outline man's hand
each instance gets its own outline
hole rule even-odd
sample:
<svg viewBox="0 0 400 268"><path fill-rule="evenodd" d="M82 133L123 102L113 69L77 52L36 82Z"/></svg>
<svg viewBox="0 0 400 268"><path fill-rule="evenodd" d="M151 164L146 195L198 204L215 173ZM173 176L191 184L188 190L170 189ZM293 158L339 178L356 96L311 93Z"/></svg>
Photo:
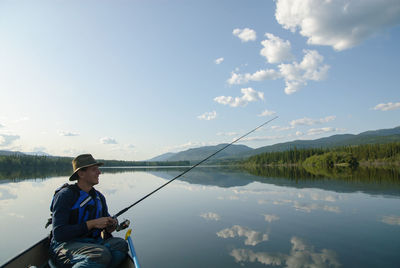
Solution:
<svg viewBox="0 0 400 268"><path fill-rule="evenodd" d="M87 224L88 230L90 230L94 228L101 229L108 229L106 230L110 233L115 230L117 223L117 221L111 217L103 217L96 219L87 221L86 224ZM110 230L112 231L109 231Z"/></svg>

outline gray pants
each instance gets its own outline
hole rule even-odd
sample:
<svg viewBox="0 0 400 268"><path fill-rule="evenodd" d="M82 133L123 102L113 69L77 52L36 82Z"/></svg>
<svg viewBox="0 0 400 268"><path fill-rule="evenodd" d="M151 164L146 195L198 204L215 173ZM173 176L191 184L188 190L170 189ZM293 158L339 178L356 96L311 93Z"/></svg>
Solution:
<svg viewBox="0 0 400 268"><path fill-rule="evenodd" d="M75 239L71 241L59 243L56 242L51 244L51 249L53 257L58 267L89 268L99 267L103 268L110 267L117 267L125 258L128 251L128 246L126 241L120 238L113 237L105 240L101 239L82 238L84 239Z"/></svg>

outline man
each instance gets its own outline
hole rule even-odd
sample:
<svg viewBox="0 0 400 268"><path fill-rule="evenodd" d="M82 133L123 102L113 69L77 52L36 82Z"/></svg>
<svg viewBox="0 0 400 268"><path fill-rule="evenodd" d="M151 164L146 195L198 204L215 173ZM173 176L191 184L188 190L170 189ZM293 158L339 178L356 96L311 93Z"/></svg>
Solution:
<svg viewBox="0 0 400 268"><path fill-rule="evenodd" d="M72 162L73 173L69 179L71 181L77 180L77 183L72 185L65 185L56 191L51 205L52 217L52 236L50 248L50 254L58 267L117 267L125 258L128 250L128 246L125 240L118 238L102 238L102 231L111 234L116 228L118 222L109 215L105 198L99 191L95 190L93 186L99 183L99 176L101 173L98 167L104 164L98 162L89 154L78 155Z"/></svg>

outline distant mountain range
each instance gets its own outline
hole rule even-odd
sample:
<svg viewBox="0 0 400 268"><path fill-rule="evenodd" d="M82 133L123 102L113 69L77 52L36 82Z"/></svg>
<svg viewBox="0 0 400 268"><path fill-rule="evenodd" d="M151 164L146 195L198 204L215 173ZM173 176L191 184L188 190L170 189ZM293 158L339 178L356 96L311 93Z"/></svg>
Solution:
<svg viewBox="0 0 400 268"><path fill-rule="evenodd" d="M43 152L40 151L36 152L26 152L12 151L0 150L0 156L5 155L5 156L10 155L29 155L46 156L51 156L50 154Z"/></svg>
<svg viewBox="0 0 400 268"><path fill-rule="evenodd" d="M215 160L232 160L246 158L255 155L267 152L276 152L285 151L296 147L297 149L316 148L326 148L342 146L383 143L396 142L400 142L400 126L395 128L366 131L356 135L354 134L343 134L312 140L298 140L266 146L254 149L244 145L238 145L234 144L212 158ZM221 144L214 146L207 146L190 149L176 153L167 153L148 160L149 161L189 161L196 162L205 158L226 145L227 144Z"/></svg>

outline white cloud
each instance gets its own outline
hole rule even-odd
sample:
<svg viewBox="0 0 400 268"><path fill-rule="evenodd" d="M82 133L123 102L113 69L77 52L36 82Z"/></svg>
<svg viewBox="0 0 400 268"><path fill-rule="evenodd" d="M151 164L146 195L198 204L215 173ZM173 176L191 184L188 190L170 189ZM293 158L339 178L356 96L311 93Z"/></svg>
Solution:
<svg viewBox="0 0 400 268"><path fill-rule="evenodd" d="M114 138L108 137L104 137L100 139L100 143L105 144L118 144L118 143Z"/></svg>
<svg viewBox="0 0 400 268"><path fill-rule="evenodd" d="M272 221L276 221L280 219L280 217L272 214L266 214L265 216L264 214L265 220L266 221L271 223Z"/></svg>
<svg viewBox="0 0 400 268"><path fill-rule="evenodd" d="M241 29L235 28L232 33L236 36L241 39L242 42L255 41L256 39L256 33L254 30L247 28Z"/></svg>
<svg viewBox="0 0 400 268"><path fill-rule="evenodd" d="M308 80L319 81L325 79L327 72L329 68L329 65L323 65L323 56L314 50L304 50L305 55L300 63L295 62L288 64L281 64L278 66L280 71L281 76L284 78L286 86L285 89L285 93L289 95L294 93L298 91L302 87L306 85Z"/></svg>
<svg viewBox="0 0 400 268"><path fill-rule="evenodd" d="M230 228L224 229L217 233L217 237L225 238L246 237L245 244L246 245L254 246L264 241L268 241L268 234L264 234L250 229L246 227L243 227L238 225L234 225L234 226Z"/></svg>
<svg viewBox="0 0 400 268"><path fill-rule="evenodd" d="M329 65L323 64L324 57L314 50L304 50L304 56L301 62L299 63L295 61L291 63L278 65L278 70L270 69L260 70L252 74L248 73L242 74L236 72L232 72L230 77L227 81L228 84L244 84L253 81L274 80L279 78L283 78L285 82L285 94L292 94L296 92L306 85L309 80L316 81L321 81L325 78L329 69Z"/></svg>
<svg viewBox="0 0 400 268"><path fill-rule="evenodd" d="M332 46L336 50L340 51L350 48L359 44L368 38L373 36L385 29L400 23L400 1L396 0L381 0L377 1L355 0L337 0L333 1L323 0L277 0L275 16L277 21L285 28L295 32L297 29L301 35L308 38L307 44Z"/></svg>
<svg viewBox="0 0 400 268"><path fill-rule="evenodd" d="M224 60L224 58L223 57L219 57L221 58L217 58L215 61L215 64L221 64Z"/></svg>
<svg viewBox="0 0 400 268"><path fill-rule="evenodd" d="M136 148L136 146L132 144L127 144L126 147L128 150L132 150Z"/></svg>
<svg viewBox="0 0 400 268"><path fill-rule="evenodd" d="M289 130L294 128L294 126L280 127L282 126L272 126L270 127L272 130L279 131L284 131Z"/></svg>
<svg viewBox="0 0 400 268"><path fill-rule="evenodd" d="M381 220L381 222L391 225L400 225L400 216L390 215L392 216L383 216Z"/></svg>
<svg viewBox="0 0 400 268"><path fill-rule="evenodd" d="M210 220L219 221L221 217L216 213L210 212L206 212L208 213L202 213L200 216L205 219L208 220Z"/></svg>
<svg viewBox="0 0 400 268"><path fill-rule="evenodd" d="M394 103L390 102L388 103L381 103L375 106L373 109L376 110L386 111L400 109L400 102Z"/></svg>
<svg viewBox="0 0 400 268"><path fill-rule="evenodd" d="M231 73L231 77L227 80L228 84L232 85L237 84L244 84L249 82L250 81L261 81L269 79L274 80L279 78L282 76L276 70L270 69L266 69L264 70L260 70L252 74L249 73L241 74L234 72Z"/></svg>
<svg viewBox="0 0 400 268"><path fill-rule="evenodd" d="M4 127L1 123L0 126L0 128L3 128Z"/></svg>
<svg viewBox="0 0 400 268"><path fill-rule="evenodd" d="M59 131L59 135L62 136L67 136L71 137L73 136L77 136L81 135L79 133L64 131Z"/></svg>
<svg viewBox="0 0 400 268"><path fill-rule="evenodd" d="M258 116L262 117L266 116L270 116L276 114L276 113L275 111L265 110L258 115Z"/></svg>
<svg viewBox="0 0 400 268"><path fill-rule="evenodd" d="M296 136L303 136L304 134L304 133L300 131L296 131L295 135L296 133Z"/></svg>
<svg viewBox="0 0 400 268"><path fill-rule="evenodd" d="M279 63L292 60L294 58L292 54L291 53L291 45L289 41L287 40L285 41L278 37L270 33L266 33L265 36L269 39L265 40L264 39L261 43L264 47L260 52L261 55L265 57L269 63Z"/></svg>
<svg viewBox="0 0 400 268"><path fill-rule="evenodd" d="M264 99L264 93L260 92L257 91L251 88L241 88L242 96L240 97L222 96L221 96L214 98L214 101L224 105L228 105L232 107L245 106L250 102L253 102Z"/></svg>
<svg viewBox="0 0 400 268"><path fill-rule="evenodd" d="M327 117L319 119L313 119L305 117L300 119L292 120L290 123L291 126L306 125L310 126L315 124L319 124L326 123L332 121L336 119L336 116L327 116Z"/></svg>
<svg viewBox="0 0 400 268"><path fill-rule="evenodd" d="M5 147L10 145L15 141L21 138L20 137L19 135L14 135L0 134L0 147Z"/></svg>
<svg viewBox="0 0 400 268"><path fill-rule="evenodd" d="M212 111L214 112L207 112L199 116L197 116L198 119L203 120L211 120L215 119L217 115L216 111Z"/></svg>
<svg viewBox="0 0 400 268"><path fill-rule="evenodd" d="M311 136L312 135L318 135L326 133L334 132L339 131L339 129L330 127L325 127L323 128L314 128L310 129L307 131L307 135Z"/></svg>

